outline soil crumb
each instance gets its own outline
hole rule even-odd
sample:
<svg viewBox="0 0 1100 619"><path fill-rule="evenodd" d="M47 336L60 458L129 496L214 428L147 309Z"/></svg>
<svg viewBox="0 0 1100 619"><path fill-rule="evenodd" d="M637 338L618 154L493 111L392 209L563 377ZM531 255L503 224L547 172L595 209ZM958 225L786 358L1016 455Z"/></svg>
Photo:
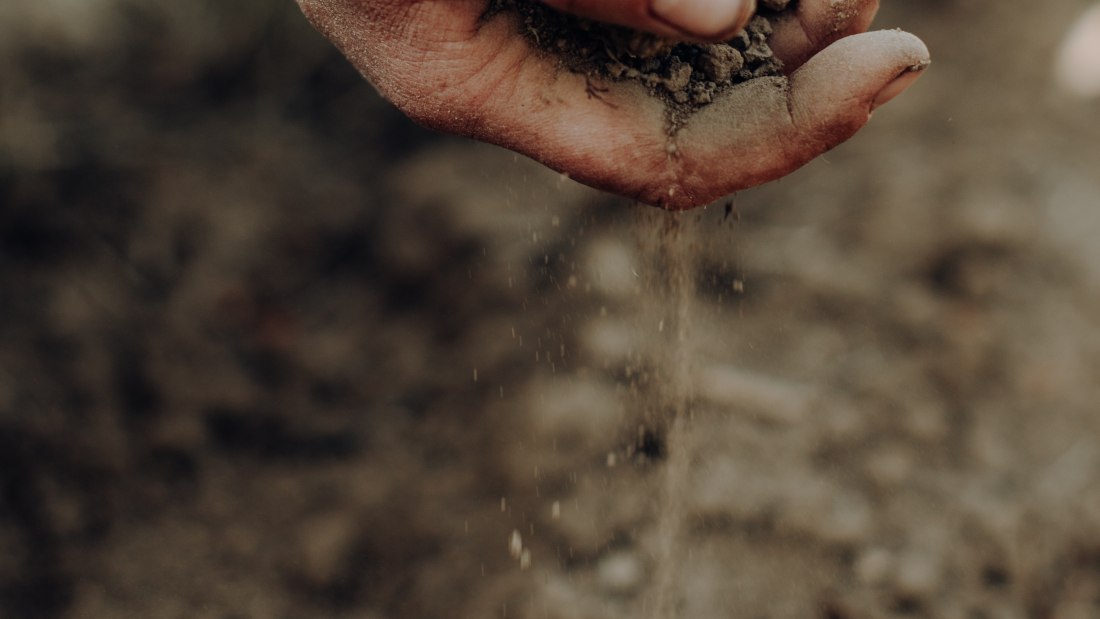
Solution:
<svg viewBox="0 0 1100 619"><path fill-rule="evenodd" d="M728 41L714 44L696 44L673 41L651 34L589 20L556 11L538 0L492 0L489 14L511 11L519 14L523 33L538 48L558 57L563 68L586 76L590 79L588 96L599 97L601 90L597 82L604 80L641 82L651 94L666 102L670 133L677 131L694 111L711 103L716 96L738 84L755 78L782 75L783 64L773 53L767 41L772 32L772 20L779 14L793 9L798 0L765 0L747 26Z"/></svg>

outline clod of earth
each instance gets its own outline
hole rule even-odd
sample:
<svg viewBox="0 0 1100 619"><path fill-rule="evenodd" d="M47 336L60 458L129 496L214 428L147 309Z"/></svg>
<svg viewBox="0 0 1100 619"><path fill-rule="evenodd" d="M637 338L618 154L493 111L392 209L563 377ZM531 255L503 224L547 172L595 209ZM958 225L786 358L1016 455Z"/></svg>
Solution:
<svg viewBox="0 0 1100 619"><path fill-rule="evenodd" d="M761 0L757 12L745 28L728 41L711 44L696 44L669 40L655 35L592 21L555 11L538 0L492 0L489 13L512 12L519 14L522 32L537 48L557 57L562 68L586 76L590 81L589 96L599 96L599 83L606 80L639 82L654 96L663 100L666 105L669 134L675 133L694 111L711 103L718 95L740 83L756 78L782 75L783 64L773 53L767 41L772 32L772 19L781 13L792 10L797 0Z"/></svg>

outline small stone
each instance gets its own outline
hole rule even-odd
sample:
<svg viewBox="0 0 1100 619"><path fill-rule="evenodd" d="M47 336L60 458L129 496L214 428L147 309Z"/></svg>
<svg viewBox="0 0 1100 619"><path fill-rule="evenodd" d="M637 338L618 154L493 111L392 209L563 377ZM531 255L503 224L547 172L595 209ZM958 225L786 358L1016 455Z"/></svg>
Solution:
<svg viewBox="0 0 1100 619"><path fill-rule="evenodd" d="M705 51L700 57L700 67L705 75L714 82L728 82L734 74L742 69L744 65L744 58L738 50L728 45L711 45L706 47Z"/></svg>
<svg viewBox="0 0 1100 619"><path fill-rule="evenodd" d="M929 553L920 551L911 551L902 556L898 563L895 586L899 594L919 598L932 596L938 591L941 581L941 574L940 563L936 557Z"/></svg>
<svg viewBox="0 0 1100 619"><path fill-rule="evenodd" d="M746 29L753 37L767 37L773 34L773 28L769 19L760 15L755 15L750 21L750 22Z"/></svg>
<svg viewBox="0 0 1100 619"><path fill-rule="evenodd" d="M743 30L734 35L734 37L727 41L727 45L731 46L738 50L745 50L751 45L752 40L749 34L746 30Z"/></svg>
<svg viewBox="0 0 1100 619"><path fill-rule="evenodd" d="M884 548L871 548L861 553L855 562L854 571L857 579L862 583L868 585L877 585L885 583L889 578L894 566L894 560L892 554Z"/></svg>
<svg viewBox="0 0 1100 619"><path fill-rule="evenodd" d="M636 590L640 586L643 576L643 569L642 562L635 553L627 551L616 551L610 553L601 559L597 567L597 581L602 589L615 594L626 594Z"/></svg>
<svg viewBox="0 0 1100 619"><path fill-rule="evenodd" d="M681 93L690 85L693 72L692 67L684 62L676 61L670 64L670 68L668 76L664 81L664 85L667 90L675 95Z"/></svg>
<svg viewBox="0 0 1100 619"><path fill-rule="evenodd" d="M773 53L767 45L755 43L743 52L743 56L749 64L761 63L773 59Z"/></svg>

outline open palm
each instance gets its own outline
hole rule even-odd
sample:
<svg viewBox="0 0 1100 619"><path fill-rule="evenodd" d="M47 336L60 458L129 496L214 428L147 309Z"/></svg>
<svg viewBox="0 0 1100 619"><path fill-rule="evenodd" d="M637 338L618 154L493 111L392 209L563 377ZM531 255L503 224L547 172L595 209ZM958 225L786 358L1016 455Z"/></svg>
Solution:
<svg viewBox="0 0 1100 619"><path fill-rule="evenodd" d="M518 151L583 183L665 208L680 209L702 205L726 194L781 177L852 136L868 121L871 111L906 88L928 63L928 52L919 39L898 31L865 32L878 8L878 0L800 0L795 11L778 19L770 45L787 66L788 77L754 79L731 89L697 113L674 136L667 133L664 104L635 83L607 82L595 98L585 77L565 70L521 35L515 16L504 12L483 20L489 0L298 0L308 18L340 48L381 93L415 121L435 129L469 136ZM711 33L690 34L655 16L645 0L553 0L550 4L601 19L682 38L720 38L741 27L750 14L734 15Z"/></svg>

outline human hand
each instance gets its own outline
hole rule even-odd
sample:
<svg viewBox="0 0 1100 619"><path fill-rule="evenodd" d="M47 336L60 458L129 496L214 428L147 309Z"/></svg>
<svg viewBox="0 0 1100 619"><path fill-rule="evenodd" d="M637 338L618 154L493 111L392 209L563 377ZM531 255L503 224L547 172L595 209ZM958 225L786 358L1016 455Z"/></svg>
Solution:
<svg viewBox="0 0 1100 619"><path fill-rule="evenodd" d="M780 18L768 43L785 64L788 78L753 79L729 90L693 115L674 135L666 131L665 104L634 83L610 82L593 98L587 77L566 71L521 35L514 15L501 13L484 20L489 0L298 0L305 14L391 102L418 123L439 130L468 136L517 151L586 184L669 209L693 208L735 191L780 178L852 136L867 122L872 111L907 88L928 65L928 51L917 37L898 31L865 32L877 10L878 0L800 0L795 11ZM697 40L721 40L742 28L754 10L755 0L544 0L555 8L669 37ZM704 10L691 10L691 4L710 5Z"/></svg>

